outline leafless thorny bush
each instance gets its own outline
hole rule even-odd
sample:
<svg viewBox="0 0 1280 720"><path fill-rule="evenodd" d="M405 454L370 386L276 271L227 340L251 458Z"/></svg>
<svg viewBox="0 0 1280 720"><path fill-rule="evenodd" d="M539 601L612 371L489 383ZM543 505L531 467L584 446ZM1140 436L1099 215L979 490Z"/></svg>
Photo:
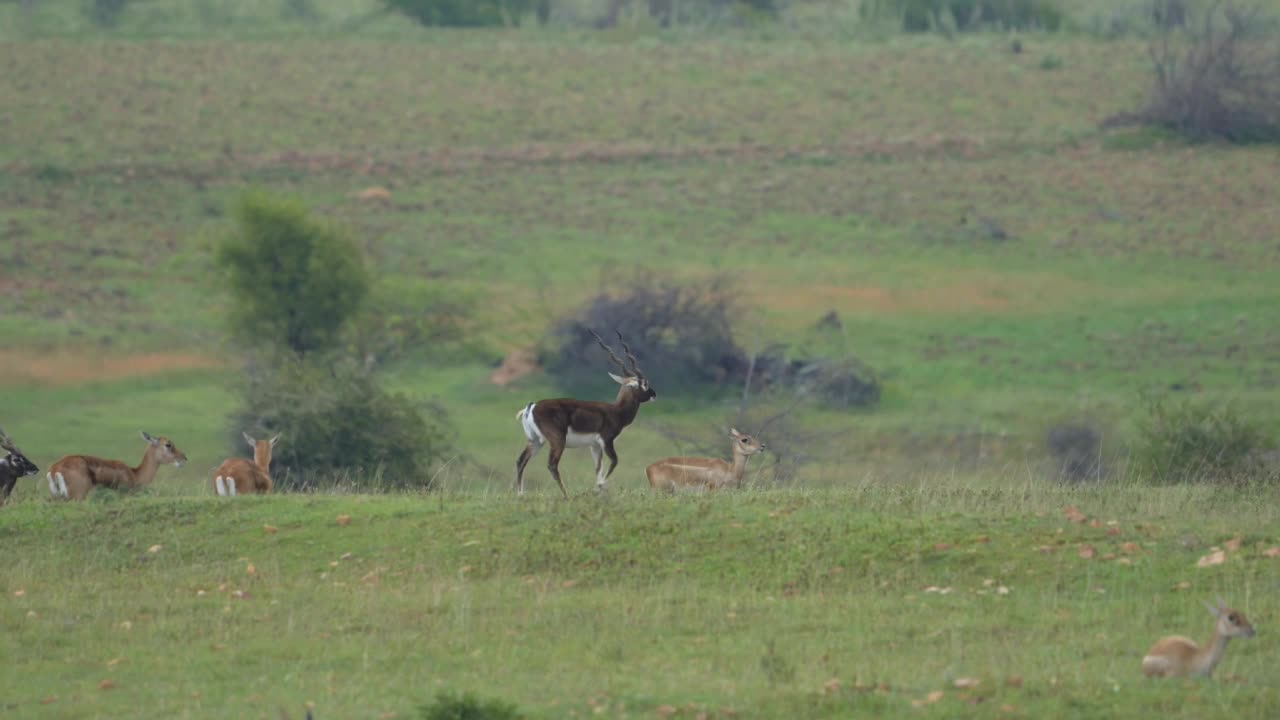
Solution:
<svg viewBox="0 0 1280 720"><path fill-rule="evenodd" d="M1194 140L1219 139L1240 143L1280 141L1280 45L1271 23L1262 14L1260 4L1239 4L1231 0L1215 0L1193 21L1163 25L1148 47L1155 78L1150 100L1140 111L1116 114L1103 121L1103 126L1145 125L1163 127Z"/></svg>

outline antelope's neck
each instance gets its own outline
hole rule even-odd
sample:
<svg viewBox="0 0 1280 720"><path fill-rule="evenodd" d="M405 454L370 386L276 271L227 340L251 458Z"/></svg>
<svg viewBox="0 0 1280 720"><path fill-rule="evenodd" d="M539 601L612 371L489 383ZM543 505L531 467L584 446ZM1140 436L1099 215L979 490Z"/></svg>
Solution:
<svg viewBox="0 0 1280 720"><path fill-rule="evenodd" d="M136 485L145 485L151 483L158 469L158 463L155 457L157 451L155 446L149 444L140 465L133 469L134 481Z"/></svg>
<svg viewBox="0 0 1280 720"><path fill-rule="evenodd" d="M748 458L746 454L736 451L735 447L732 469L732 473L734 481L741 481L745 472L745 468Z"/></svg>
<svg viewBox="0 0 1280 720"><path fill-rule="evenodd" d="M640 403L637 397L638 390L629 386L622 386L619 391L615 404L620 408L622 422L624 426L629 425L636 417Z"/></svg>
<svg viewBox="0 0 1280 720"><path fill-rule="evenodd" d="M259 447L255 447L254 460L256 465L265 472L268 472L271 460L271 450L269 447L265 449Z"/></svg>
<svg viewBox="0 0 1280 720"><path fill-rule="evenodd" d="M1195 674L1203 676L1209 676L1223 657L1230 640L1229 636L1220 634L1215 627L1214 634L1208 643L1200 649L1195 658Z"/></svg>

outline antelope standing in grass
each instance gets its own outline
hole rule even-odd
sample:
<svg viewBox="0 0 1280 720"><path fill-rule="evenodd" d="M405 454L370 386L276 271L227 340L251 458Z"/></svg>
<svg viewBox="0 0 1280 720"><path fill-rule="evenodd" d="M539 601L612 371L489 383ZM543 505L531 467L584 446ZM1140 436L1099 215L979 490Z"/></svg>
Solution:
<svg viewBox="0 0 1280 720"><path fill-rule="evenodd" d="M248 493L269 494L272 490L272 481L270 475L270 465L273 448L280 438L279 433L267 440L256 440L247 433L242 432L243 438L254 451L253 461L243 458L228 458L218 467L214 474L214 488L217 496L235 496Z"/></svg>
<svg viewBox="0 0 1280 720"><path fill-rule="evenodd" d="M115 489L136 489L144 487L152 482L160 465L171 464L180 468L187 460L187 456L166 437L153 437L144 431L140 435L149 444L138 467L131 467L123 462L84 455L70 455L62 458L49 467L47 477L51 493L56 498L81 501L96 487L105 487Z"/></svg>
<svg viewBox="0 0 1280 720"><path fill-rule="evenodd" d="M1206 607L1215 618L1214 632L1208 643L1202 647L1192 640L1182 636L1171 636L1161 639L1147 652L1142 661L1142 670L1147 677L1209 677L1222 658L1232 637L1250 638L1256 634L1254 628L1243 614L1228 607L1220 597L1216 606L1206 603Z"/></svg>
<svg viewBox="0 0 1280 720"><path fill-rule="evenodd" d="M591 333L613 362L621 368L623 375L608 374L620 387L615 402L611 403L564 398L542 400L528 405L517 413L527 441L526 446L517 459L515 484L519 493L524 494L524 471L527 464L540 450L545 443L551 446L547 467L567 500L568 494L559 472L558 465L565 448L589 447L594 460L597 490L603 490L607 479L618 463L614 443L619 434L633 422L642 403L655 399L657 395L638 366L636 359L620 333L618 338L630 364L629 368L593 330ZM607 456L610 462L606 471L603 467L602 456Z"/></svg>
<svg viewBox="0 0 1280 720"><path fill-rule="evenodd" d="M715 491L730 486L739 487L742 483L748 457L764 450L765 446L755 438L731 428L729 436L732 440L733 459L732 463L717 458L679 457L666 458L647 466L646 472L651 488L658 490L674 491L679 487L700 487Z"/></svg>
<svg viewBox="0 0 1280 720"><path fill-rule="evenodd" d="M0 427L0 448L7 452L0 460L0 506L6 503L18 479L38 472L39 468L22 453L16 446L4 430Z"/></svg>

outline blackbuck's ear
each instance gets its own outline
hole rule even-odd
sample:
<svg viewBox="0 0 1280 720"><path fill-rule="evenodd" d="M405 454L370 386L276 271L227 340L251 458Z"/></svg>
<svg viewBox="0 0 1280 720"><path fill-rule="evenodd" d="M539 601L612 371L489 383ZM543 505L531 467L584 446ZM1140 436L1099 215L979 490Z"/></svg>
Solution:
<svg viewBox="0 0 1280 720"><path fill-rule="evenodd" d="M730 437L737 439L737 438L741 437L741 433L734 428L731 428L730 433Z"/></svg>
<svg viewBox="0 0 1280 720"><path fill-rule="evenodd" d="M1222 612L1220 608L1205 600L1204 604L1206 608L1212 616L1216 618L1220 616Z"/></svg>
<svg viewBox="0 0 1280 720"><path fill-rule="evenodd" d="M272 437L269 442L270 446L274 447L279 440L282 435L278 433Z"/></svg>
<svg viewBox="0 0 1280 720"><path fill-rule="evenodd" d="M242 436L247 444L252 448L256 448L256 440L246 432L242 432Z"/></svg>
<svg viewBox="0 0 1280 720"><path fill-rule="evenodd" d="M140 431L141 437L147 442L151 444L157 444L157 440L150 435L144 431Z"/></svg>
<svg viewBox="0 0 1280 720"><path fill-rule="evenodd" d="M609 371L609 376L617 383L621 385L627 384L627 379L619 376Z"/></svg>

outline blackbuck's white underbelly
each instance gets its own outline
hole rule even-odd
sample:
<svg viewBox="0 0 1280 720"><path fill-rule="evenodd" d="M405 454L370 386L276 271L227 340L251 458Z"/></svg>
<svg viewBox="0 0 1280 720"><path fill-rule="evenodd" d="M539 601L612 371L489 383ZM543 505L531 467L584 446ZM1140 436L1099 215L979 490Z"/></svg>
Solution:
<svg viewBox="0 0 1280 720"><path fill-rule="evenodd" d="M578 433L570 429L567 434L566 443L566 448L578 448L602 445L599 433Z"/></svg>

